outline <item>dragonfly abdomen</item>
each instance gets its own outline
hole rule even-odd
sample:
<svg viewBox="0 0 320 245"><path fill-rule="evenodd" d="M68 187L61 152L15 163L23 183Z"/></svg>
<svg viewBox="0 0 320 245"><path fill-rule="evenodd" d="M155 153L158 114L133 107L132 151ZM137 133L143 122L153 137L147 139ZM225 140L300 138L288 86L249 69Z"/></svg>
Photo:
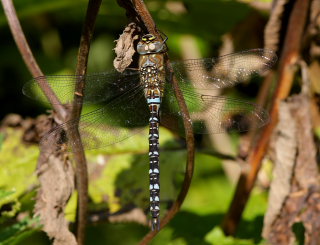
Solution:
<svg viewBox="0 0 320 245"><path fill-rule="evenodd" d="M150 89L148 87L145 92L148 106L150 111L149 128L149 154L150 168L149 172L150 184L150 209L152 220L152 230L159 230L160 226L159 218L160 210L160 175L159 152L159 113L161 101L161 93L159 88Z"/></svg>
<svg viewBox="0 0 320 245"><path fill-rule="evenodd" d="M152 230L159 230L160 198L160 171L159 166L160 168L159 161L159 119L158 114L159 104L149 104L150 108L152 109L150 113L149 141L149 155L150 167L149 171L150 185L150 209L152 220Z"/></svg>

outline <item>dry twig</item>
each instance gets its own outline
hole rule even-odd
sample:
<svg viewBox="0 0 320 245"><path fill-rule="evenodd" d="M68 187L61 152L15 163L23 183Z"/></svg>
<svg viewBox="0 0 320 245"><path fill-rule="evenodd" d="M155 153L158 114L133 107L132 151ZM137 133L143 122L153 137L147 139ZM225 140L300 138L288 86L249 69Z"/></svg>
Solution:
<svg viewBox="0 0 320 245"><path fill-rule="evenodd" d="M76 128L68 129L69 140L77 143L72 145L74 153L74 158L76 165L76 184L78 192L77 221L77 240L80 245L84 244L85 240L85 231L87 220L88 191L88 177L87 164L83 147L81 143L81 139L77 126ZM93 34L93 31L97 15L101 4L101 0L89 0L88 6L84 24L79 47L78 57L78 61L76 69L76 74L79 75L84 76L86 72L91 39ZM82 76L76 84L74 95L74 100L70 119L74 121L79 121L82 108L85 85L85 80Z"/></svg>
<svg viewBox="0 0 320 245"><path fill-rule="evenodd" d="M14 38L21 54L29 70L34 77L44 76L38 65L29 47L16 14L14 7L11 0L1 0ZM79 244L84 244L84 237L86 222L86 215L88 195L87 192L87 171L84 153L81 144L75 145L77 154L75 154L75 158L77 165L76 169L77 183L79 194L78 226L77 231ZM95 21L101 1L100 0L96 1L93 0L89 2L87 14L82 35L78 57L78 62L76 74L84 75L86 71L89 46ZM59 120L65 121L67 118L68 111L60 102L58 98L50 87L48 83L40 83L39 85L53 107ZM75 99L71 117L74 120L78 120L79 118L82 107L82 96L78 96L79 94L83 94L84 86L84 80L82 80L77 83L77 87L75 89ZM61 234L62 228L59 226L60 234L52 229L53 225L46 224L48 235L56 238L55 243L63 244L73 244L72 237L66 232ZM47 162L51 167L50 161L55 163L60 161L60 165L64 167L65 163L64 160L57 158L52 159L48 154L45 158L43 154L39 157L38 170L43 168ZM64 200L60 200L61 204L65 205L70 195L70 192L58 194ZM79 141L73 139L80 138L80 136L76 130L69 132L70 140ZM44 214L42 211L49 209L44 209L40 210L39 207L44 207L48 205L47 202L37 203L38 207L35 212ZM45 189L39 192L40 202L45 190ZM39 171L39 178L43 178L44 172ZM66 234L67 239L61 237L62 234ZM62 225L67 229L67 224ZM65 207L61 206L62 211ZM49 222L53 222L51 218ZM60 197L57 197L57 202ZM53 151L51 155L55 154Z"/></svg>
<svg viewBox="0 0 320 245"><path fill-rule="evenodd" d="M288 96L291 88L295 72L294 68L299 56L309 8L309 0L298 0L294 2L293 10L290 15L289 22L281 56L279 63L279 78L276 90L273 99L273 103L270 112L271 121L264 129L256 145L247 157L247 163L251 166L250 171L241 173L232 202L222 224L224 232L227 234L234 234L253 187L264 156L268 147L269 140L278 120L279 102Z"/></svg>
<svg viewBox="0 0 320 245"><path fill-rule="evenodd" d="M39 66L32 53L22 29L13 4L11 0L2 0L2 3L7 20L16 44L23 59L28 69L33 77L44 76ZM39 83L39 85L53 107L58 114L61 120L66 117L67 113L66 109L60 104L59 100L50 87L47 83Z"/></svg>

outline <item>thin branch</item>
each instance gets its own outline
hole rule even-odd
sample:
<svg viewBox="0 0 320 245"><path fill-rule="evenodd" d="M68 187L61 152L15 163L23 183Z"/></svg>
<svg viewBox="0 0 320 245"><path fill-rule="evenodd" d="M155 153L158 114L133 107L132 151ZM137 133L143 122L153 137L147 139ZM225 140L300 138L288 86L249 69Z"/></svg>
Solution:
<svg viewBox="0 0 320 245"><path fill-rule="evenodd" d="M144 29L149 33L155 35L158 39L162 38L160 33L158 31L155 23L152 17L143 1L144 0L117 0L117 1L119 5L127 10L127 15L136 22L139 22L140 25L143 25Z"/></svg>
<svg viewBox="0 0 320 245"><path fill-rule="evenodd" d="M70 120L74 120L79 121L82 107L85 85L85 80L83 76L87 70L87 65L91 40L96 19L101 4L101 0L89 0L86 16L81 37L78 55L78 61L76 69L76 74L81 76L79 80L76 84L74 97L74 101ZM78 193L77 220L77 241L79 245L85 244L85 231L87 220L88 191L88 179L87 164L83 147L81 143L81 138L77 127L67 130L70 138L69 140L73 142L78 142L77 144L73 144L74 158L76 165L76 181Z"/></svg>
<svg viewBox="0 0 320 245"><path fill-rule="evenodd" d="M33 77L44 76L39 66L32 53L20 24L15 8L11 0L1 0L8 23L16 44L23 59L28 69ZM39 85L44 94L55 110L61 119L65 118L67 114L66 110L60 102L58 98L52 90L48 83L39 83Z"/></svg>
<svg viewBox="0 0 320 245"><path fill-rule="evenodd" d="M295 69L293 69L298 59L300 52L310 1L306 0L297 0L294 4L293 10L290 17L286 37L284 43L284 47L279 64L279 78L278 85L273 98L273 104L270 113L271 122L265 127L259 140L254 148L250 153L247 159L248 162L251 167L249 172L242 172L235 191L231 204L222 224L223 229L226 234L234 234L238 225L256 179L259 170L261 166L261 162L267 150L270 138L273 131L277 124L278 118L279 102L288 96L291 88L294 77Z"/></svg>
<svg viewBox="0 0 320 245"><path fill-rule="evenodd" d="M238 158L230 154L226 154L210 149L212 148L206 148L208 149L202 148L204 149L197 149L198 154L199 153L206 154L213 157L218 158L221 160L226 160L236 162L233 164L237 165L237 163L239 160Z"/></svg>
<svg viewBox="0 0 320 245"><path fill-rule="evenodd" d="M132 0L132 2L134 6L138 16L147 29L148 33L150 33L154 35L159 38L161 38L161 34L160 36L157 30L156 25L152 17L143 1L144 0Z"/></svg>
<svg viewBox="0 0 320 245"><path fill-rule="evenodd" d="M78 200L79 200L77 221L78 227L77 226L78 244L84 244L86 222L86 218L88 195L88 182L86 161L82 145L78 144L74 146L76 153L75 156L75 160L77 164L76 170L77 174ZM44 76L36 61L30 49L23 32L13 5L12 0L2 0L2 2L9 24L12 34L22 56L29 70L34 77ZM87 68L87 64L90 42L95 21L101 2L101 0L93 1L89 1L86 18L80 44L76 74L83 75L85 74ZM64 120L67 118L67 112L55 94L47 83L40 83L39 85L47 98L60 118ZM82 101L83 97L78 95L83 94L84 86L84 80L82 80L77 83L75 90L75 97L71 118L68 119L79 119L82 107ZM70 141L79 142L80 136L77 129L69 131Z"/></svg>

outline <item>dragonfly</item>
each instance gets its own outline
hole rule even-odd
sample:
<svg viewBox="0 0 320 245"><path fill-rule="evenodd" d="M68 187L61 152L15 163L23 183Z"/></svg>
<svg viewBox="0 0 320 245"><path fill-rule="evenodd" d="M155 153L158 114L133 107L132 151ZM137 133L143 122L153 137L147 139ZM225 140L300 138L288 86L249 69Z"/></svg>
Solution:
<svg viewBox="0 0 320 245"><path fill-rule="evenodd" d="M253 103L229 97L223 97L212 92L227 88L248 80L252 75L259 74L271 68L277 60L277 56L273 51L264 49L253 49L214 58L192 59L165 63L165 53L167 52L166 39L160 39L151 34L146 34L141 37L136 47L139 57L139 67L135 69L129 68L122 72L112 71L81 76L77 75L53 75L38 77L33 79L24 85L23 93L34 100L47 101L47 97L40 91L41 83L48 83L55 92L61 103L66 104L72 102L74 94L74 88L79 81L85 79L86 83L83 100L84 104L100 104L99 108L88 113L81 115L80 122L76 120L67 121L55 127L42 137L40 144L48 144L58 149L67 143L69 150L74 151L72 146L80 142L69 142L67 130L78 127L81 137L81 143L85 149L93 149L117 143L140 131L144 127L149 125L149 160L150 202L151 224L152 230L160 230L160 195L159 128L160 124L183 136L184 134L183 119L188 117L179 108L174 92L172 81L173 75L177 80L189 111L194 134L222 133L227 130L241 132L246 131L251 127L259 128L267 123L269 119L268 114L264 109Z"/></svg>

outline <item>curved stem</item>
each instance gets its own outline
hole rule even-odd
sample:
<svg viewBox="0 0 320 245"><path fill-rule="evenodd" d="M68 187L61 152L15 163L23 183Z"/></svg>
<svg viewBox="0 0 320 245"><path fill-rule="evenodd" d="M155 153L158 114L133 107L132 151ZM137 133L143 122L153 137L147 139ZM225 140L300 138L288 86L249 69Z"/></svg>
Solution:
<svg viewBox="0 0 320 245"><path fill-rule="evenodd" d="M4 10L4 12L7 18L10 29L20 53L28 69L33 77L44 76L36 60L35 59L26 39L26 38L22 29L13 4L11 0L1 0ZM67 111L60 102L58 98L55 94L51 88L48 83L41 82L39 85L44 94L48 100L51 104L53 108L57 113L61 120L67 117Z"/></svg>
<svg viewBox="0 0 320 245"><path fill-rule="evenodd" d="M270 112L271 121L264 129L256 145L248 156L247 161L251 167L249 172L245 172L241 173L232 202L222 224L223 229L226 234L234 234L252 190L259 170L261 166L261 162L267 150L268 144L273 131L277 124L279 108L279 102L288 96L293 82L295 70L293 68L297 61L299 56L309 7L309 0L296 0L290 18L286 36L283 47L284 47L279 63L279 77L278 84L273 99L273 103Z"/></svg>
<svg viewBox="0 0 320 245"><path fill-rule="evenodd" d="M78 197L77 216L76 220L77 228L76 234L78 244L81 245L85 243L85 232L87 220L88 192L88 177L87 164L83 147L81 143L81 138L77 127L72 129L68 129L69 140L73 142L78 142L77 144L73 144L74 158L76 165L76 182L78 193ZM77 75L85 75L87 69L87 65L90 46L90 43L92 36L96 18L101 4L101 0L89 0L88 6L84 24L80 42L76 72ZM82 107L85 85L85 80L81 76L79 80L76 84L74 95L74 100L70 120L74 120L79 121Z"/></svg>

